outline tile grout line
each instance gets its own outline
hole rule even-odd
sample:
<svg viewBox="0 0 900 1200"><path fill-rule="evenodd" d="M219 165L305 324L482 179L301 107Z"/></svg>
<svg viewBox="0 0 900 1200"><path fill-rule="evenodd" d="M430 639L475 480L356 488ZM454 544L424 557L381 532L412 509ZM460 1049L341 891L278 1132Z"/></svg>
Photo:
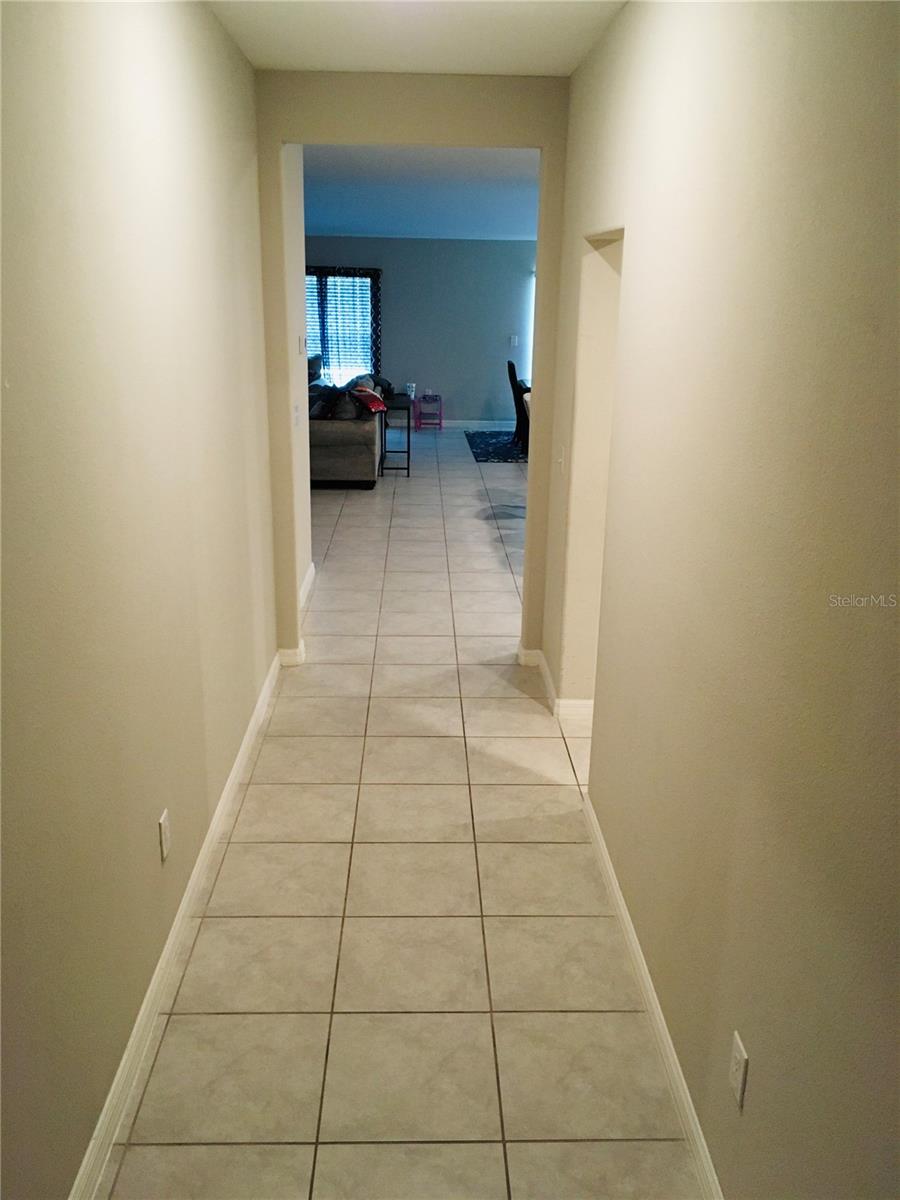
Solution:
<svg viewBox="0 0 900 1200"><path fill-rule="evenodd" d="M468 754L468 740L465 734L465 719L462 704L462 688L459 666L458 646L456 642L455 611L451 593L451 616L454 632L454 644L457 648L456 661L457 674L460 691L460 704L463 715L463 744L466 763L466 774L472 832L472 841L476 871L480 922L491 1035L498 1107L498 1112L507 1200L512 1200L511 1182L508 1157L498 1054L485 926L484 909L473 799ZM444 535L446 544L446 516L444 515ZM440 464L438 460L438 476L440 485ZM443 514L443 490L441 486L442 508Z"/></svg>
<svg viewBox="0 0 900 1200"><path fill-rule="evenodd" d="M313 1200L319 1145L324 1109L324 1103L335 1011L336 997L339 980L341 955L346 919L357 822L365 759L365 748L371 704L371 693L374 671L373 663L367 699L365 728L363 734L357 785L357 790L347 867L347 872L338 941L324 1058L322 1070L322 1080L308 1190L308 1200ZM387 557L394 506L396 502L395 493L392 489L391 514L388 525L388 542L385 548L385 562ZM379 600L379 622L384 594L384 572L382 572L382 583Z"/></svg>
<svg viewBox="0 0 900 1200"><path fill-rule="evenodd" d="M333 1140L324 1138L319 1144L327 1146L453 1145L500 1145L499 1139L476 1138L468 1139L433 1139L404 1140L392 1139L366 1140L362 1139ZM614 1143L638 1144L649 1143L682 1144L686 1139L678 1137L659 1137L555 1138L546 1137L542 1138L509 1138L510 1144L597 1144ZM264 1140L260 1141L208 1141L204 1142L154 1141L135 1143L139 1147L250 1146L313 1146L314 1142L289 1140L278 1141Z"/></svg>

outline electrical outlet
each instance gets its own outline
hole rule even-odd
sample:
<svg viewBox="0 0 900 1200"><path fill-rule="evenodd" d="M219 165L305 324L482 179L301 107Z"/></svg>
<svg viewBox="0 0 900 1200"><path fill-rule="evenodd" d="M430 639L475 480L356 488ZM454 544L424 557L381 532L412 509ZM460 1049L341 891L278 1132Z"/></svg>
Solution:
<svg viewBox="0 0 900 1200"><path fill-rule="evenodd" d="M169 853L171 845L171 826L167 808L162 814L158 821L159 840L159 844L161 860L165 861Z"/></svg>
<svg viewBox="0 0 900 1200"><path fill-rule="evenodd" d="M738 1032L734 1031L729 1070L729 1084L740 1110L743 1110L747 1078L749 1059Z"/></svg>

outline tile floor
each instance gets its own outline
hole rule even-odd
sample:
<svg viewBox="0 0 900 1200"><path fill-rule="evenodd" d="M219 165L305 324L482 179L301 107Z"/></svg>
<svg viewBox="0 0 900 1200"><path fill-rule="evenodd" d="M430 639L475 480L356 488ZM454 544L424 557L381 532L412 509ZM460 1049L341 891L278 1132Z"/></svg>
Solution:
<svg viewBox="0 0 900 1200"><path fill-rule="evenodd" d="M635 979L588 840L579 785L586 783L590 729L559 725L547 708L539 673L517 665L526 478L519 465L475 465L461 431L416 435L412 476L381 479L374 492L314 492L313 525L317 580L303 623L308 662L283 671L249 782L179 959L184 975L172 982L99 1194L119 1200L645 1200L696 1200L698 1185Z"/></svg>

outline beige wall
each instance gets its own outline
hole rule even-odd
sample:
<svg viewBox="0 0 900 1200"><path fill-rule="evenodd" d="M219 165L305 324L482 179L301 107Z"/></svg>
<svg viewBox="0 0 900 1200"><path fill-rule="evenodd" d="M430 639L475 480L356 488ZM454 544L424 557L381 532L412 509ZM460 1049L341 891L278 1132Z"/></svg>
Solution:
<svg viewBox="0 0 900 1200"><path fill-rule="evenodd" d="M544 78L391 75L353 76L352 84L342 74L263 71L256 73L269 403L271 438L279 645L296 645L296 578L303 578L309 558L308 495L294 484L290 468L292 439L302 441L307 435L305 406L292 418L290 371L300 359L299 338L304 334L299 304L293 321L286 316L282 197L283 147L287 144L399 144L538 147L542 150L533 379L532 449L529 476L529 516L526 534L526 584L523 602L523 640L528 647L540 647L542 636L547 497L549 483L556 316L568 91L568 80ZM296 564L286 569L281 560L293 554Z"/></svg>
<svg viewBox="0 0 900 1200"><path fill-rule="evenodd" d="M894 760L896 701L894 612L830 606L829 594L897 592L895 439L896 333L896 151L892 81L898 14L890 5L638 5L625 8L572 83L557 437L574 444L569 497L555 497L556 513L570 510L566 564L593 559L592 594L570 597L564 655L591 653L602 577L591 792L728 1200L884 1200L897 1192L889 1166L896 1081L891 1003L896 874ZM567 375L587 247L585 233L625 225L611 450L592 439L599 418L588 383ZM739 1029L751 1058L746 1106L740 1115L727 1087L730 1040ZM609 459L605 549L597 517ZM575 661L561 668L581 684Z"/></svg>
<svg viewBox="0 0 900 1200"><path fill-rule="evenodd" d="M3 1019L3 1194L10 1200L55 1200L68 1194L217 801L275 650L253 79L250 68L203 5L11 4L3 10L3 616ZM159 863L156 820L166 806L172 816L173 848L166 864Z"/></svg>

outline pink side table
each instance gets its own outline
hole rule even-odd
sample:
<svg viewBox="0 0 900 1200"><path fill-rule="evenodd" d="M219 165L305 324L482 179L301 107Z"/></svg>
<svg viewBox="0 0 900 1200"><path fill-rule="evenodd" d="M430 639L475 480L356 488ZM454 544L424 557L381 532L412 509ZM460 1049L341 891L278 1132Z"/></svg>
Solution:
<svg viewBox="0 0 900 1200"><path fill-rule="evenodd" d="M414 399L414 422L416 431L426 428L435 428L439 430L443 429L442 395L431 393Z"/></svg>

